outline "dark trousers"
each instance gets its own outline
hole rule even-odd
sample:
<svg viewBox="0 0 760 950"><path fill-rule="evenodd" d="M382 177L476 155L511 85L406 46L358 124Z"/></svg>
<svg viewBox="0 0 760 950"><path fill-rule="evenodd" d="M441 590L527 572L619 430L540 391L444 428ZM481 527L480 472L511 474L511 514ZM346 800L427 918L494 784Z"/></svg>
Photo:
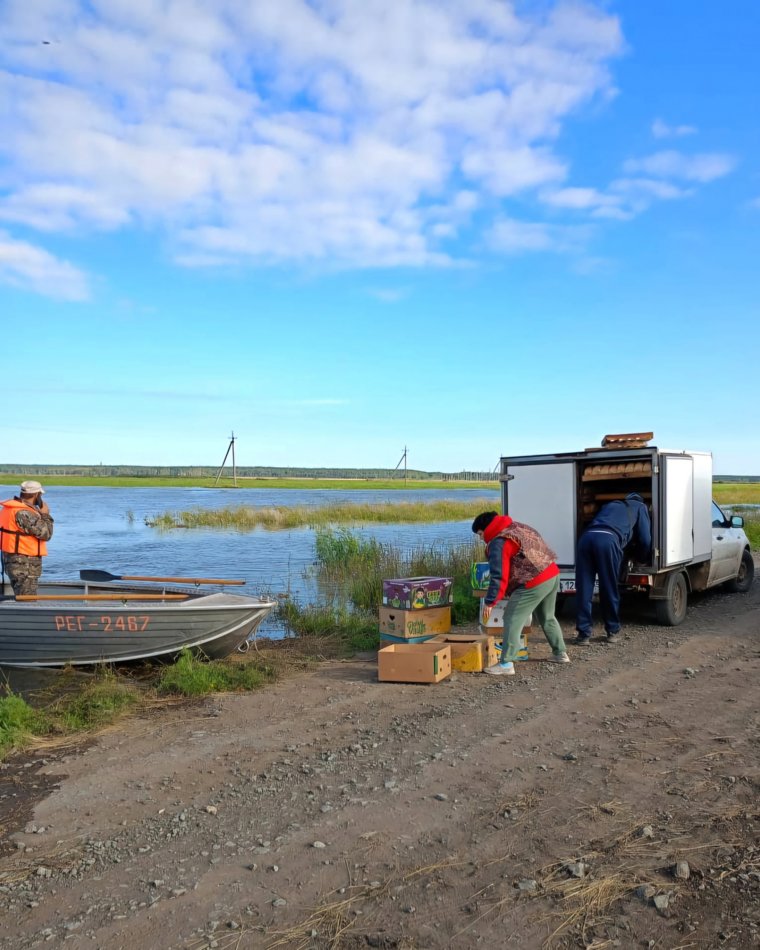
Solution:
<svg viewBox="0 0 760 950"><path fill-rule="evenodd" d="M599 597L605 630L609 634L616 634L620 629L619 611L620 601L618 582L623 553L618 536L612 532L598 530L589 530L582 535L577 545L576 568L576 628L580 636L590 636L592 628L592 601L596 576L599 580Z"/></svg>

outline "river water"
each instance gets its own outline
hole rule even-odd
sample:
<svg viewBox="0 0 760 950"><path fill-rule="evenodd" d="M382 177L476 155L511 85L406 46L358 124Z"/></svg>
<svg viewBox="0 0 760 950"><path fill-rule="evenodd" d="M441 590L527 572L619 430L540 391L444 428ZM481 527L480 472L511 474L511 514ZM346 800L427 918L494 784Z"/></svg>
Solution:
<svg viewBox="0 0 760 950"><path fill-rule="evenodd" d="M319 597L307 573L314 562L314 530L306 528L273 531L261 528L246 532L210 529L159 530L146 526L145 518L167 511L181 511L193 508L312 506L341 502L376 503L446 499L488 499L488 506L498 508L498 490L477 489L383 490L254 489L50 487L45 493L56 527L44 565L44 579L78 579L80 569L98 569L120 574L233 578L245 579L246 585L233 591L268 596L286 593L307 604ZM439 543L448 545L472 541L469 521L458 522L373 525L350 530L407 548ZM271 619L258 628L263 636L281 636L285 632ZM0 498L9 498L18 493L18 486L0 486Z"/></svg>

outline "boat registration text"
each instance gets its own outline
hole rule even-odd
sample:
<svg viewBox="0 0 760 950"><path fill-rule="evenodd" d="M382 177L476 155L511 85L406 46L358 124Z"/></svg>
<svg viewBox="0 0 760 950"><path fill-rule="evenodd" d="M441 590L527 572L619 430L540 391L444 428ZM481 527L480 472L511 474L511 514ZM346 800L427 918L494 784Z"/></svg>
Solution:
<svg viewBox="0 0 760 950"><path fill-rule="evenodd" d="M96 617L89 615L55 615L54 619L56 631L77 632L84 632L90 630L96 630L102 632L140 632L148 629L150 622L150 615L103 615Z"/></svg>

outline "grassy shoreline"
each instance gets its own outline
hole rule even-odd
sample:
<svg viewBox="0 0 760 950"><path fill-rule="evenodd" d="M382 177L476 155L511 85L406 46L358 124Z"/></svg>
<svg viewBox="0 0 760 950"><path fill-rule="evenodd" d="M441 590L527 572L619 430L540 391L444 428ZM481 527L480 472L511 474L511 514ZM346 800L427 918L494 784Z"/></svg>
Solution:
<svg viewBox="0 0 760 950"><path fill-rule="evenodd" d="M150 668L148 672L124 667L119 669L106 665L86 671L63 667L48 686L31 691L27 699L12 690L8 683L0 684L0 761L15 752L86 737L132 713L144 712L163 703L206 696L219 692L250 692L277 680L280 671L259 654L232 657L222 660L204 661L184 650L174 663Z"/></svg>
<svg viewBox="0 0 760 950"><path fill-rule="evenodd" d="M238 476L236 487L231 478L223 477L215 487L215 478L178 477L168 478L135 476L115 477L107 476L101 477L57 475L46 475L39 478L45 486L129 488L214 488L234 491L241 488L265 489L376 490L382 491L440 489L451 490L473 489L498 490L499 480L485 481L414 479L364 479L249 477ZM713 496L719 504L760 504L760 482L744 481L721 482L713 481ZM14 487L28 477L25 472L13 473L5 472L0 474L0 483Z"/></svg>
<svg viewBox="0 0 760 950"><path fill-rule="evenodd" d="M215 477L203 478L185 477L168 478L132 476L128 477L100 477L52 475L38 477L45 487L53 486L128 488L213 488L234 490L241 489L295 489L346 490L378 490L471 489L475 488L498 489L498 481L429 480L375 479L278 478L244 477L238 476L236 487L230 477L222 477L215 487ZM16 485L30 476L23 473L1 473L0 484Z"/></svg>

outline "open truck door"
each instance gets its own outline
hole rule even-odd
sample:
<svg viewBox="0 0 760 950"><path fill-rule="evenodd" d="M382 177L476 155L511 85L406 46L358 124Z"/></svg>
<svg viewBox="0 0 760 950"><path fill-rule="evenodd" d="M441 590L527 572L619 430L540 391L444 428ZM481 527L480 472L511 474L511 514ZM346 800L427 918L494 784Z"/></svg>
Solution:
<svg viewBox="0 0 760 950"><path fill-rule="evenodd" d="M502 491L503 511L515 520L528 524L535 528L555 551L560 569L572 572L574 590L575 540L577 519L576 498L576 465L571 461L536 464L504 465L502 471Z"/></svg>

